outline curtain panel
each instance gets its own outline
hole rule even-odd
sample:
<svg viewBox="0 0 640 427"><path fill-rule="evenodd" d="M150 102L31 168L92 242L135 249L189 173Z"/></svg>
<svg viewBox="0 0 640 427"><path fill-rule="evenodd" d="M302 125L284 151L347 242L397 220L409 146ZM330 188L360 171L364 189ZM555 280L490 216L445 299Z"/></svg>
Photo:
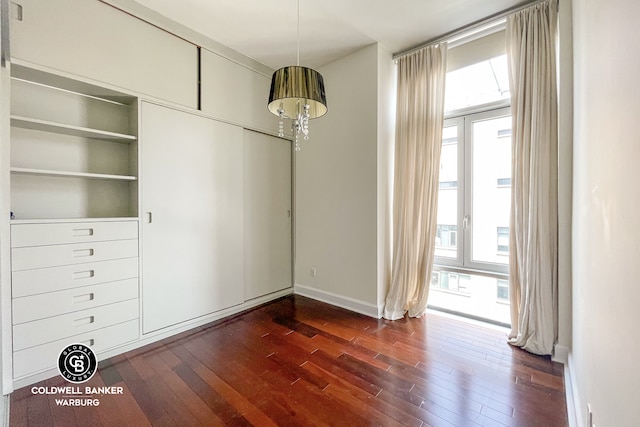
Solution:
<svg viewBox="0 0 640 427"><path fill-rule="evenodd" d="M393 231L394 235L391 285L386 300L383 316L391 320L403 318L406 312L410 317L419 317L425 314L435 248L437 201L444 108L444 96L447 47L445 42L435 46L430 46L398 59L398 78L395 147Z"/></svg>
<svg viewBox="0 0 640 427"><path fill-rule="evenodd" d="M557 335L557 265L558 261L557 236L558 221L557 216L557 143L556 35L557 3L553 0L541 3L513 14L507 18L506 34L512 116L512 186L511 199L509 280L512 327L508 342L537 354L552 354Z"/></svg>

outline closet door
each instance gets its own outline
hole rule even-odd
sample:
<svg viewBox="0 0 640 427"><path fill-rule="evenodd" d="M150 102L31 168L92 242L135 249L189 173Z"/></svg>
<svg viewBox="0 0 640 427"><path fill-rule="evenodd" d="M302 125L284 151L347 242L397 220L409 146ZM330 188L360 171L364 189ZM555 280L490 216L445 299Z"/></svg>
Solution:
<svg viewBox="0 0 640 427"><path fill-rule="evenodd" d="M194 108L197 106L197 50L196 46L153 25L149 24L102 1L90 0L16 0L9 3L16 10L11 19L11 53L14 60L20 60L127 89Z"/></svg>
<svg viewBox="0 0 640 427"><path fill-rule="evenodd" d="M269 93L271 81L270 76L263 75L244 66L201 48L201 99L202 111L220 119L255 129L276 132L279 119L269 112L265 101Z"/></svg>
<svg viewBox="0 0 640 427"><path fill-rule="evenodd" d="M245 234L244 246L245 252L245 299L247 300L272 293L292 286L291 193L291 145L290 141L251 131L244 130L244 214Z"/></svg>
<svg viewBox="0 0 640 427"><path fill-rule="evenodd" d="M141 176L140 181L143 218L142 235L142 298L143 332L147 333L205 315L244 302L243 239L243 137L241 128L180 111L143 102L141 109Z"/></svg>

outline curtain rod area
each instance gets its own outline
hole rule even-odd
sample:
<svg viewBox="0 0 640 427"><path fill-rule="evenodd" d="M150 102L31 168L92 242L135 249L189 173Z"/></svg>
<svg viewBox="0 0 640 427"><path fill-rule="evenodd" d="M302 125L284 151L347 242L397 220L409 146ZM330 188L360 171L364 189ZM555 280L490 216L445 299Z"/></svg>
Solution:
<svg viewBox="0 0 640 427"><path fill-rule="evenodd" d="M425 47L431 45L446 41L456 37L488 25L505 18L510 15L519 11L547 0L533 0L513 7L494 14L487 17L451 31L435 38L423 42L415 46L400 52L394 53L392 58L394 61L401 57L405 56Z"/></svg>

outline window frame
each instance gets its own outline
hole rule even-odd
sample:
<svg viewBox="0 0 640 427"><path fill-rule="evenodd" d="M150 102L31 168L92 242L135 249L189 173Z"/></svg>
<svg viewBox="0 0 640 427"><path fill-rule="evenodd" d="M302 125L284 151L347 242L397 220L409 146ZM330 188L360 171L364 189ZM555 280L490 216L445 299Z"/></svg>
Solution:
<svg viewBox="0 0 640 427"><path fill-rule="evenodd" d="M456 258L450 257L435 256L433 265L441 271L450 271L454 268L459 271L482 272L502 278L508 273L508 265L472 260L473 234L474 221L472 216L473 210L473 185L472 181L473 173L473 123L478 121L494 119L511 115L510 100L503 100L497 102L454 111L445 117L443 127L458 126L457 148L458 152L457 162L457 237L457 254Z"/></svg>

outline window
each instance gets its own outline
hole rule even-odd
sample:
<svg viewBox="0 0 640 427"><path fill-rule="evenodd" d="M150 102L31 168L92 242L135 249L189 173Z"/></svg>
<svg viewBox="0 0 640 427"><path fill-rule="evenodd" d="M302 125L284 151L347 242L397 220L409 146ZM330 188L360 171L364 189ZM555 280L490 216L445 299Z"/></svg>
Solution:
<svg viewBox="0 0 640 427"><path fill-rule="evenodd" d="M512 134L512 132L511 128L507 128L509 129L502 129L498 130L497 135L498 138L505 138L509 137L510 138Z"/></svg>
<svg viewBox="0 0 640 427"><path fill-rule="evenodd" d="M440 181L439 184L439 189L456 188L457 188L457 181Z"/></svg>
<svg viewBox="0 0 640 427"><path fill-rule="evenodd" d="M500 136L510 130L511 120L509 107L444 120L443 143L442 149L438 201L435 264L459 267L506 274L508 267L509 227L510 200L511 192L501 189L511 184L511 166L511 141ZM496 247L496 229L497 233L497 252Z"/></svg>
<svg viewBox="0 0 640 427"><path fill-rule="evenodd" d="M497 227L497 249L498 253L504 254L508 254L509 250L509 227Z"/></svg>
<svg viewBox="0 0 640 427"><path fill-rule="evenodd" d="M434 308L508 325L510 321L510 313L507 276L509 261L509 231L511 196L511 139L505 136L503 131L511 126L510 108L501 108L446 119L444 123L440 170L434 270L437 274L432 277L429 305ZM449 182L457 182L453 187Z"/></svg>
<svg viewBox="0 0 640 427"><path fill-rule="evenodd" d="M436 236L436 246L447 248L456 248L457 232L457 225L437 225Z"/></svg>
<svg viewBox="0 0 640 427"><path fill-rule="evenodd" d="M432 279L430 284L429 307L433 309L441 309L458 314L486 320L506 326L510 324L510 311L508 289L508 279L504 276L498 278L483 274L464 273L444 270L447 267L437 266L438 270L432 272Z"/></svg>
<svg viewBox="0 0 640 427"><path fill-rule="evenodd" d="M446 77L445 100L445 111L452 111L493 102L510 98L506 55L502 55L447 73Z"/></svg>
<svg viewBox="0 0 640 427"><path fill-rule="evenodd" d="M439 272L433 272L432 275L432 279L430 285L432 287L438 287L439 285L439 279L440 275Z"/></svg>
<svg viewBox="0 0 640 427"><path fill-rule="evenodd" d="M497 299L500 301L509 301L509 285L507 280L499 279L497 281Z"/></svg>
<svg viewBox="0 0 640 427"><path fill-rule="evenodd" d="M471 275L461 274L441 271L432 273L432 279L430 285L432 288L466 294L468 293L469 283L471 279Z"/></svg>

